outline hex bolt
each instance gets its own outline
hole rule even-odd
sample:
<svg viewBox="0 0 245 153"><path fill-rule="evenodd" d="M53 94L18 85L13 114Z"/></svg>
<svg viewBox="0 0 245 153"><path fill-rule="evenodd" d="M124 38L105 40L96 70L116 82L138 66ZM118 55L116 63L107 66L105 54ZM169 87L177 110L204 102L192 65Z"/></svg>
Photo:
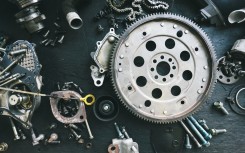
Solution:
<svg viewBox="0 0 245 153"><path fill-rule="evenodd" d="M36 136L33 129L32 128L30 129L33 142L32 141L33 146L38 145L40 140L43 140L44 138L44 136L45 135L41 134L37 137Z"/></svg>
<svg viewBox="0 0 245 153"><path fill-rule="evenodd" d="M219 109L226 115L230 114L229 113L225 108L223 105L223 102L217 101L218 102L214 102L213 106L214 104L214 108L215 106L218 110Z"/></svg>
<svg viewBox="0 0 245 153"><path fill-rule="evenodd" d="M56 133L52 133L50 136L49 140L48 138L48 143L53 142L51 141L56 141L58 138L58 134Z"/></svg>
<svg viewBox="0 0 245 153"><path fill-rule="evenodd" d="M122 138L123 140L124 136L120 130L116 122L115 121L114 125L118 134L118 136L121 140Z"/></svg>
<svg viewBox="0 0 245 153"><path fill-rule="evenodd" d="M73 135L74 135L76 140L79 140L81 137L81 135L78 135L75 130L74 131L71 127L70 129L71 131Z"/></svg>
<svg viewBox="0 0 245 153"><path fill-rule="evenodd" d="M4 142L0 143L0 152L3 152L7 150L8 148L8 144Z"/></svg>
<svg viewBox="0 0 245 153"><path fill-rule="evenodd" d="M122 135L123 133L124 135L128 140L130 138L124 126L121 128Z"/></svg>
<svg viewBox="0 0 245 153"><path fill-rule="evenodd" d="M212 135L207 132L197 121L193 116L189 116L191 117L188 117L195 126L204 137L206 140L210 140L212 137Z"/></svg>
<svg viewBox="0 0 245 153"><path fill-rule="evenodd" d="M198 123L203 126L204 129L208 131L210 130L206 123L207 122L203 119L199 120L198 119Z"/></svg>
<svg viewBox="0 0 245 153"><path fill-rule="evenodd" d="M11 117L10 118L9 117L10 121L14 134L15 138L14 140L19 140L20 138L19 134L18 133L17 129Z"/></svg>
<svg viewBox="0 0 245 153"><path fill-rule="evenodd" d="M191 145L189 136L190 135L186 134L186 138L185 147L187 149L192 149L192 145Z"/></svg>
<svg viewBox="0 0 245 153"><path fill-rule="evenodd" d="M58 43L62 44L64 40L65 36L63 35L58 39Z"/></svg>
<svg viewBox="0 0 245 153"><path fill-rule="evenodd" d="M182 121L180 121L181 124L185 130L195 143L196 144L198 148L201 148L202 146L191 132L184 122Z"/></svg>
<svg viewBox="0 0 245 153"><path fill-rule="evenodd" d="M227 131L226 129L212 129L210 130L212 135L216 135L224 133L228 132Z"/></svg>
<svg viewBox="0 0 245 153"><path fill-rule="evenodd" d="M85 123L88 131L89 137L91 139L95 138L93 136L89 125L87 119L85 119Z"/></svg>
<svg viewBox="0 0 245 153"><path fill-rule="evenodd" d="M186 120L190 127L198 137L201 141L203 146L207 147L210 146L210 143L207 141L205 139L195 126L187 117Z"/></svg>

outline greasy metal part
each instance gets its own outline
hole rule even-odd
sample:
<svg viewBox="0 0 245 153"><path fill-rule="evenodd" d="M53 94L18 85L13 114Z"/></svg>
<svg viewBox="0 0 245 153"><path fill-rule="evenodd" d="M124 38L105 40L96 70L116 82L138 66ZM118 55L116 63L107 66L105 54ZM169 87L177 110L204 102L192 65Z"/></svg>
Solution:
<svg viewBox="0 0 245 153"><path fill-rule="evenodd" d="M120 129L119 128L119 127L115 121L114 125L117 132L119 138L122 139L126 136L123 134L122 133Z"/></svg>
<svg viewBox="0 0 245 153"><path fill-rule="evenodd" d="M206 140L210 140L212 137L212 135L207 132L197 121L193 116L189 116L191 117L188 117L198 130L204 137Z"/></svg>
<svg viewBox="0 0 245 153"><path fill-rule="evenodd" d="M109 96L102 96L97 99L93 107L93 111L95 115L99 120L104 121L109 121L113 120L118 116L119 112L119 105L118 103L113 97Z"/></svg>
<svg viewBox="0 0 245 153"><path fill-rule="evenodd" d="M230 15L228 17L228 21L231 23L240 23L245 21L245 8L237 10L236 10L230 13Z"/></svg>
<svg viewBox="0 0 245 153"><path fill-rule="evenodd" d="M132 141L134 140L131 138L128 139L114 139L113 138L112 143L113 144L109 145L108 150L109 153L139 153L139 148L137 143Z"/></svg>
<svg viewBox="0 0 245 153"><path fill-rule="evenodd" d="M66 17L67 21L69 25L72 29L78 29L82 27L83 23L82 19L80 17L77 13L77 11L75 7L77 7L81 1L82 0L63 0L62 4L62 8L63 12Z"/></svg>
<svg viewBox="0 0 245 153"><path fill-rule="evenodd" d="M207 100L211 93L215 84L215 76L216 72L215 55L214 50L210 41L206 34L195 24L191 21L181 16L170 14L153 14L145 17L132 24L122 35L114 48L113 54L111 60L111 77L114 89L118 96L126 107L137 116L146 120L159 123L168 123L180 120L197 111L201 104Z"/></svg>
<svg viewBox="0 0 245 153"><path fill-rule="evenodd" d="M4 74L4 73L8 71L16 64L25 56L23 55L22 55L18 57L13 61L12 62L12 63L8 65L5 69L0 72L0 76Z"/></svg>
<svg viewBox="0 0 245 153"><path fill-rule="evenodd" d="M236 68L234 67L240 67L241 64L235 64L240 62L236 61L232 60L234 59L229 59L225 56L221 57L217 62L217 78L221 83L228 84L233 84L239 80L240 78L240 77L235 71Z"/></svg>
<svg viewBox="0 0 245 153"><path fill-rule="evenodd" d="M213 0L200 0L207 4L208 5L204 8L200 10L201 16L202 14L202 19L196 19L198 20L202 20L200 21L206 20L210 20L208 21L212 24L215 24L217 26L225 26L226 24L224 18L222 14L215 4L211 1Z"/></svg>
<svg viewBox="0 0 245 153"><path fill-rule="evenodd" d="M188 124L194 133L197 135L203 146L208 147L210 146L210 142L206 141L205 139L195 126L187 117L186 120Z"/></svg>
<svg viewBox="0 0 245 153"><path fill-rule="evenodd" d="M241 61L245 59L245 39L240 39L236 41L233 46L230 52L231 56L234 58L241 60Z"/></svg>
<svg viewBox="0 0 245 153"><path fill-rule="evenodd" d="M113 49L113 47L115 43L119 38L119 36L115 34L115 32L114 28L110 28L110 30L103 39L102 41L97 41L97 48L95 52L91 52L91 57L92 57L99 68L99 72L101 73L105 73L103 72L108 71L109 67L110 56Z"/></svg>
<svg viewBox="0 0 245 153"><path fill-rule="evenodd" d="M213 102L215 103L213 104L215 108L216 108L222 111L224 113L222 114L229 115L229 113L224 106L223 102L219 101L215 101L217 102Z"/></svg>
<svg viewBox="0 0 245 153"><path fill-rule="evenodd" d="M207 122L203 119L199 120L198 119L198 123L203 126L204 129L208 131L210 130L206 123Z"/></svg>
<svg viewBox="0 0 245 153"><path fill-rule="evenodd" d="M15 4L21 9L22 9L31 5L36 5L42 0L8 0L11 2Z"/></svg>
<svg viewBox="0 0 245 153"><path fill-rule="evenodd" d="M51 125L47 128L51 130L52 130L57 128L57 124L55 123L54 123L50 124Z"/></svg>
<svg viewBox="0 0 245 153"><path fill-rule="evenodd" d="M10 121L13 131L15 138L14 140L19 140L20 138L20 137L18 133L17 129L14 123L12 118L10 116L10 119L9 117Z"/></svg>
<svg viewBox="0 0 245 153"><path fill-rule="evenodd" d="M203 147L202 146L198 141L194 135L192 134L190 130L187 126L183 121L180 121L180 122L182 126L190 137L191 137L194 142L197 146L199 148Z"/></svg>
<svg viewBox="0 0 245 153"><path fill-rule="evenodd" d="M8 144L4 142L0 143L0 152L8 151L7 150L8 148Z"/></svg>
<svg viewBox="0 0 245 153"><path fill-rule="evenodd" d="M9 55L14 56L15 55L27 53L25 52L28 50L24 49L18 49L20 50L16 50L9 52Z"/></svg>
<svg viewBox="0 0 245 153"><path fill-rule="evenodd" d="M39 144L39 140L40 141L44 139L44 134L40 134L37 138L36 134L35 134L33 129L31 127L30 132L31 130L31 135L33 142L32 141L33 146L34 146Z"/></svg>
<svg viewBox="0 0 245 153"><path fill-rule="evenodd" d="M0 95L1 100L0 105L0 110L2 111L2 115L11 117L22 124L26 128L28 129L32 127L31 120L34 112L38 107L40 105L41 99L39 95L29 95L28 92L33 92L37 93L40 92L42 84L42 77L40 76L40 72L41 66L36 55L35 49L35 45L23 40L19 40L10 45L6 47L6 50L3 56L3 60L0 63L3 67L7 67L12 63L17 60L18 61L12 68L7 70L13 75L1 81L1 86ZM16 51L23 50L24 48L26 52L21 54L21 59L19 60L20 56L13 56L9 53ZM20 90L24 93L15 92Z"/></svg>
<svg viewBox="0 0 245 153"><path fill-rule="evenodd" d="M47 38L48 34L49 36L50 30L47 30L43 35L44 38Z"/></svg>
<svg viewBox="0 0 245 153"><path fill-rule="evenodd" d="M99 72L99 68L97 66L93 65L90 66L91 72L91 76L94 82L94 85L98 87L102 86L104 81L105 76L106 75Z"/></svg>
<svg viewBox="0 0 245 153"><path fill-rule="evenodd" d="M226 98L232 110L236 113L241 115L245 115L245 111L243 94L245 89L245 85L243 84L244 85L239 85L234 87L229 94L230 95Z"/></svg>
<svg viewBox="0 0 245 153"><path fill-rule="evenodd" d="M38 32L44 28L43 20L47 19L45 18L47 17L38 10L38 6L30 6L26 8L25 8L16 14L15 15L17 24L18 23L30 33Z"/></svg>
<svg viewBox="0 0 245 153"><path fill-rule="evenodd" d="M216 135L224 133L228 132L227 131L226 129L212 129L210 130L212 135Z"/></svg>
<svg viewBox="0 0 245 153"><path fill-rule="evenodd" d="M82 98L81 95L76 92L67 90L68 91L56 91L51 93L50 102L52 112L55 118L62 123L66 124L75 123L81 123L85 121L86 119L86 115L85 106L83 102L79 102L81 101L78 99ZM64 97L65 102L69 103L71 98L75 98L76 101L77 99L79 109L75 115L71 117L67 117L63 116L59 113L58 106L57 108L59 101L62 99L59 97Z"/></svg>
<svg viewBox="0 0 245 153"><path fill-rule="evenodd" d="M185 147L187 149L192 149L192 145L191 145L189 136L190 135L186 134Z"/></svg>

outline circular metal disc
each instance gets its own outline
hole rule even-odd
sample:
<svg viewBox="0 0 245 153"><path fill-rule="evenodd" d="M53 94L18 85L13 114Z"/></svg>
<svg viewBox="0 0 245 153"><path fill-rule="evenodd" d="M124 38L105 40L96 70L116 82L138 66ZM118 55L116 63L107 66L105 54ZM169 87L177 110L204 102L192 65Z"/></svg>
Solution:
<svg viewBox="0 0 245 153"><path fill-rule="evenodd" d="M197 110L202 102L206 100L214 85L216 68L214 52L212 45L204 32L196 25L186 18L170 14L160 14L149 16L138 21L126 30L115 47L111 65L112 80L118 95L126 106L135 114L140 117L149 121L164 123L172 122L180 120L191 114Z"/></svg>

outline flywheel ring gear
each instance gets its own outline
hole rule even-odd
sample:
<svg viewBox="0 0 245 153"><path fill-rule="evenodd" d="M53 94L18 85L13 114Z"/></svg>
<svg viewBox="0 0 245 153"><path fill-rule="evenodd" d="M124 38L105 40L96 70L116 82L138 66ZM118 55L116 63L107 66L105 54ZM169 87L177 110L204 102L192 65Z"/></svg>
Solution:
<svg viewBox="0 0 245 153"><path fill-rule="evenodd" d="M158 123L169 123L181 120L197 111L201 104L207 100L213 89L216 81L216 58L214 50L210 40L201 28L185 17L167 13L168 14L155 14L144 17L134 23L123 33L115 46L112 56L111 63L111 77L114 88L118 96L126 107L137 116L146 120Z"/></svg>

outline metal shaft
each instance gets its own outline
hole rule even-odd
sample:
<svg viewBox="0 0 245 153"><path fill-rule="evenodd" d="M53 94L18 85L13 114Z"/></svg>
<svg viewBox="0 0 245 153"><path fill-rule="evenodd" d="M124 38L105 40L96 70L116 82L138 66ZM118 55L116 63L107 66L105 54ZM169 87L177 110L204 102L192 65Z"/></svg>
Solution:
<svg viewBox="0 0 245 153"><path fill-rule="evenodd" d="M25 75L26 74L21 74L17 76L1 84L0 86L4 86L10 83L19 79Z"/></svg>
<svg viewBox="0 0 245 153"><path fill-rule="evenodd" d="M191 121L196 127L199 131L204 137L206 140L210 140L212 137L212 135L207 132L206 131L197 121L193 116L189 116L191 117L188 117Z"/></svg>
<svg viewBox="0 0 245 153"><path fill-rule="evenodd" d="M225 108L223 105L221 108L220 106L221 111L226 115L229 115L229 113Z"/></svg>
<svg viewBox="0 0 245 153"><path fill-rule="evenodd" d="M71 127L70 129L71 131L74 136L75 136L76 140L79 140L81 137L81 135L78 135Z"/></svg>
<svg viewBox="0 0 245 153"><path fill-rule="evenodd" d="M24 49L20 49L18 50L14 50L8 53L11 55L11 56L19 54L27 53L25 52L28 50Z"/></svg>
<svg viewBox="0 0 245 153"><path fill-rule="evenodd" d="M87 119L85 119L85 123L89 134L89 138L92 139L94 138L92 134L91 130L88 123Z"/></svg>
<svg viewBox="0 0 245 153"><path fill-rule="evenodd" d="M14 123L12 118L10 117L9 117L12 128L14 133L15 139L15 140L19 140L20 138L19 134L18 133L17 129Z"/></svg>
<svg viewBox="0 0 245 153"><path fill-rule="evenodd" d="M185 130L195 143L199 149L200 148L202 147L202 146L191 132L188 127L187 127L183 121L180 121L181 124Z"/></svg>
<svg viewBox="0 0 245 153"><path fill-rule="evenodd" d="M130 138L124 126L120 129L122 129L122 132L127 139L129 139Z"/></svg>
<svg viewBox="0 0 245 153"><path fill-rule="evenodd" d="M206 148L207 147L211 144L207 141L206 141L202 135L191 121L187 118L186 120L189 125L191 128L195 133L201 141L202 142L202 146L203 144Z"/></svg>

